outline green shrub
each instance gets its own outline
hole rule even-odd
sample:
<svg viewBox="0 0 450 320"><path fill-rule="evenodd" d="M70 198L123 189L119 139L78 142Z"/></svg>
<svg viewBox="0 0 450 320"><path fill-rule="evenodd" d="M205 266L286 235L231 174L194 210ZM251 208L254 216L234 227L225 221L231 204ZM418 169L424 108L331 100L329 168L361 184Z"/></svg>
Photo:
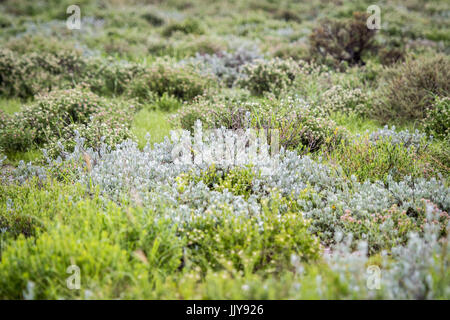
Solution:
<svg viewBox="0 0 450 320"><path fill-rule="evenodd" d="M368 102L369 99L367 95L363 90L359 88L353 89L347 89L339 85L336 85L325 91L321 97L320 103L324 109L331 113L334 112L339 112L347 115L351 113L355 113L359 115L364 115L368 114L369 109Z"/></svg>
<svg viewBox="0 0 450 320"><path fill-rule="evenodd" d="M20 120L20 115L15 115L11 116L6 116L3 124L0 128L0 148L8 152L15 151L26 151L32 148L36 135L36 129L31 128L24 123L24 122Z"/></svg>
<svg viewBox="0 0 450 320"><path fill-rule="evenodd" d="M35 34L31 35L26 35L19 37L15 37L11 38L4 44L4 48L10 50L16 54L20 55L32 53L47 54L57 55L65 52L66 53L70 52L79 56L81 56L81 50L76 48L75 44L70 41L62 41L55 36L51 36L39 34Z"/></svg>
<svg viewBox="0 0 450 320"><path fill-rule="evenodd" d="M0 94L10 97L30 98L37 94L48 92L56 88L72 88L79 84L88 85L96 94L109 95L119 95L124 93L128 86L130 81L144 72L145 68L137 63L117 62L113 59L84 58L76 51L39 52L27 53L21 55L7 49L0 49Z"/></svg>
<svg viewBox="0 0 450 320"><path fill-rule="evenodd" d="M404 61L405 57L405 52L404 48L394 47L390 47L392 48L383 48L378 51L378 55L381 63L384 65L391 65L400 62Z"/></svg>
<svg viewBox="0 0 450 320"><path fill-rule="evenodd" d="M24 0L7 0L2 2L2 10L3 10L17 16L35 16L39 15L44 14L51 19L62 19L66 18L65 9L73 3L69 0L50 0L40 3L31 2ZM90 0L81 0L76 3L79 5L86 8L86 10L92 10L95 8L92 7L95 2ZM60 9L64 7L64 10Z"/></svg>
<svg viewBox="0 0 450 320"><path fill-rule="evenodd" d="M168 37L172 36L175 32L178 32L186 34L203 34L204 30L202 26L198 21L194 19L189 18L179 22L173 22L169 24L163 29L162 34L163 36Z"/></svg>
<svg viewBox="0 0 450 320"><path fill-rule="evenodd" d="M118 62L113 60L111 57L107 59L92 59L88 61L88 68L86 73L81 80L89 86L93 92L103 95L119 95L125 93L129 86L131 81L146 72L145 67L135 63L123 62L124 61Z"/></svg>
<svg viewBox="0 0 450 320"><path fill-rule="evenodd" d="M426 115L427 110L433 105L434 99L434 95L441 96L450 96L450 83L448 80L450 77L450 57L441 54L430 56L421 56L415 59L409 56L405 62L388 70L386 83L379 94L380 98L380 102L376 112L379 117L383 119L393 118L401 120L410 120L423 119Z"/></svg>
<svg viewBox="0 0 450 320"><path fill-rule="evenodd" d="M295 79L300 70L298 65L291 59L283 60L276 58L268 61L264 60L255 61L254 63L245 65L243 69L244 78L238 81L241 87L248 88L254 95L261 95L266 92L271 92L277 95L287 88Z"/></svg>
<svg viewBox="0 0 450 320"><path fill-rule="evenodd" d="M368 29L366 23L368 16L366 13L354 12L353 18L345 20L334 20L326 19L322 21L318 27L314 29L309 37L311 54L317 58L321 62L330 63L337 66L343 62L351 65L356 64L364 64L363 55L368 52L375 50L374 42L375 30Z"/></svg>
<svg viewBox="0 0 450 320"><path fill-rule="evenodd" d="M319 251L319 241L308 232L308 222L292 206L286 199L273 194L272 198L263 199L263 215L259 218L255 217L247 218L237 216L225 208L220 212L195 217L193 221L179 230L187 237L187 246L192 262L201 267L203 271L212 268L216 270L224 269L242 271L247 274L263 270L268 273L279 272L290 263L291 255L296 253L303 262L317 260ZM287 205L288 209L284 209Z"/></svg>
<svg viewBox="0 0 450 320"><path fill-rule="evenodd" d="M87 146L98 146L103 136L109 143L116 143L132 135L127 131L131 123L131 113L120 110L104 99L85 89L76 88L68 90L56 90L47 95L39 96L35 102L27 106L20 112L8 118L5 124L0 129L1 135L0 144L7 152L28 150L33 145L50 147L53 151L57 151L56 145L58 141L70 149L74 144L75 130L78 130L81 135L85 135Z"/></svg>
<svg viewBox="0 0 450 320"><path fill-rule="evenodd" d="M33 96L38 93L44 93L49 91L56 87L69 87L73 86L73 81L81 78L85 71L86 63L82 57L76 52L68 52L64 51L56 54L48 53L29 53L21 55L15 53L7 49L0 49L0 94L10 97L28 98Z"/></svg>
<svg viewBox="0 0 450 320"><path fill-rule="evenodd" d="M147 12L141 15L141 17L147 21L147 22L153 26L160 26L164 24L165 22L164 18L162 18L159 14L151 12Z"/></svg>
<svg viewBox="0 0 450 320"><path fill-rule="evenodd" d="M85 139L84 146L95 150L99 149L101 144L103 143L113 147L117 144L123 141L134 137L130 129L132 118L132 114L124 110L112 110L104 109L99 111L92 115L88 123L73 123L61 129L57 135L53 135L44 146L49 156L56 157L64 152L72 152L76 144L76 139L81 138Z"/></svg>
<svg viewBox="0 0 450 320"><path fill-rule="evenodd" d="M274 45L271 43L266 45L268 46L267 50L271 53L272 56L277 57L283 59L287 59L291 58L297 61L300 60L306 60L310 57L309 48L306 43L285 43L284 42Z"/></svg>
<svg viewBox="0 0 450 320"><path fill-rule="evenodd" d="M428 108L425 119L423 120L423 124L426 132L440 138L446 139L445 138L449 137L450 131L450 97L443 97L443 98L436 96L434 102L432 106Z"/></svg>
<svg viewBox="0 0 450 320"><path fill-rule="evenodd" d="M120 297L129 284L150 282L153 277L174 273L181 264L183 243L183 237L177 237L175 227L163 219L159 219L151 212L144 213L139 209L129 207L125 210L111 203L104 203L96 193L90 197L81 185L65 185L51 180L42 188L35 182L18 187L12 186L4 187L10 201L1 198L0 206L15 226L6 230L6 239L1 247L0 274L0 298L5 299L24 299L26 295L32 299L87 298L91 295L99 297L112 296ZM19 216L37 221L45 227L33 233L33 237L15 236L19 229L23 227L22 233L27 230L27 220L18 221L14 218ZM70 290L66 282L71 274L67 272L67 268L72 265L79 267L81 290ZM30 284L35 287L32 292L26 291ZM2 214L0 220L3 225Z"/></svg>
<svg viewBox="0 0 450 320"><path fill-rule="evenodd" d="M22 234L25 237L30 237L36 235L36 229L42 226L37 219L32 216L23 215L22 213L18 212L9 212L9 209L0 214L0 229L8 231L8 236L15 238ZM1 249L0 251L0 257L1 255Z"/></svg>
<svg viewBox="0 0 450 320"><path fill-rule="evenodd" d="M175 67L163 62L157 62L146 70L146 72L140 76L132 80L129 86L129 95L140 98L142 100L152 97L152 93L162 96L166 94L170 95L182 100L190 100L199 95L203 94L212 83L211 79L207 77L201 76L192 69L188 67L186 68Z"/></svg>
<svg viewBox="0 0 450 320"><path fill-rule="evenodd" d="M226 189L235 195L243 196L246 200L251 195L253 183L252 182L254 178L258 173L253 172L252 167L237 167L227 170L217 170L213 164L212 166L196 175L192 172L180 175L177 179L179 188L184 189L185 186L192 182L197 183L201 181L210 189L222 192Z"/></svg>

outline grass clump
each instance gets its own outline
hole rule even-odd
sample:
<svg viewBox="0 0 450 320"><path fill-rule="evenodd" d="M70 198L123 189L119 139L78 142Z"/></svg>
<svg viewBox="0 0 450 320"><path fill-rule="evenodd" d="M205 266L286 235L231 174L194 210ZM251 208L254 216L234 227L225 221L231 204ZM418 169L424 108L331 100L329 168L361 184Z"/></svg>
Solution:
<svg viewBox="0 0 450 320"><path fill-rule="evenodd" d="M406 146L402 143L393 141L392 137L380 137L376 140L370 139L368 135L364 135L352 141L345 141L338 145L329 155L329 160L333 163L338 164L348 178L354 176L361 182L368 180L373 182L379 180L385 182L388 176L400 182L406 175L411 175L415 177L429 177L435 175L437 172L432 166L429 159L426 154L426 150L428 146L425 140L421 141L419 146Z"/></svg>

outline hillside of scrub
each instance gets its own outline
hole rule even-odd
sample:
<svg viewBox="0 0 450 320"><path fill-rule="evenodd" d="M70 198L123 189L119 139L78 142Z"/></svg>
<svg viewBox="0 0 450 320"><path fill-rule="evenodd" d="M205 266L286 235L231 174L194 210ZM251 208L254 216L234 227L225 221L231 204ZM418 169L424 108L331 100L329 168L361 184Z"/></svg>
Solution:
<svg viewBox="0 0 450 320"><path fill-rule="evenodd" d="M274 1L150 0L78 1L81 29L68 29L70 1L1 0L0 6L0 299L450 299L450 248L448 241L450 226L450 4L446 1L378 1L380 28L368 28L371 1Z"/></svg>

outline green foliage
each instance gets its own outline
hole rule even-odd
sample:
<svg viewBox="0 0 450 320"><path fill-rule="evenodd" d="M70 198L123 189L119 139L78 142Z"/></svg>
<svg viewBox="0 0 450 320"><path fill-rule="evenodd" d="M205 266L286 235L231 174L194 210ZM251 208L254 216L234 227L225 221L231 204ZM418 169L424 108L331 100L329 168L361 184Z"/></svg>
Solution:
<svg viewBox="0 0 450 320"><path fill-rule="evenodd" d="M19 120L19 116L8 117L4 115L0 115L2 119L0 126L0 148L7 152L26 151L32 148L33 144L36 134L36 130L30 127L23 121Z"/></svg>
<svg viewBox="0 0 450 320"><path fill-rule="evenodd" d="M339 112L348 115L352 113L355 113L359 115L365 115L369 113L370 107L368 95L360 88L354 89L346 89L339 85L337 85L332 87L328 90L324 92L321 98L321 104L324 109L331 113L334 112Z"/></svg>
<svg viewBox="0 0 450 320"><path fill-rule="evenodd" d="M140 110L135 114L131 130L136 137L140 147L144 147L147 142L147 134L151 135L149 140L148 140L151 144L158 143L163 141L165 136L168 136L171 129L171 125L167 119L167 115L159 110L152 111L145 107L141 110Z"/></svg>
<svg viewBox="0 0 450 320"><path fill-rule="evenodd" d="M141 17L147 21L147 22L153 26L160 26L164 24L165 22L163 18L159 15L157 13L151 12L147 12L143 14L142 15Z"/></svg>
<svg viewBox="0 0 450 320"><path fill-rule="evenodd" d="M28 16L36 16L44 14L48 17L55 19L57 18L62 19L66 18L65 10L61 10L61 7L65 8L69 7L72 3L68 0L59 1L57 0L50 0L43 3L37 3L21 0L17 1L11 0L6 0L3 5L6 11L14 15L19 16L23 15ZM86 7L86 9L90 8L94 2L91 0L78 0L78 5Z"/></svg>
<svg viewBox="0 0 450 320"><path fill-rule="evenodd" d="M243 70L245 77L237 82L241 85L241 86L250 90L254 95L261 95L266 92L271 92L278 95L292 84L300 70L299 66L291 59L283 60L276 58L270 61L262 60L256 61L255 63L249 64L244 66Z"/></svg>
<svg viewBox="0 0 450 320"><path fill-rule="evenodd" d="M436 174L435 169L430 165L430 161L425 151L427 147L426 142L422 142L421 146L417 150L414 146L406 147L399 143L393 143L391 138L381 138L376 141L370 141L366 135L352 141L345 141L338 145L329 155L329 161L339 165L347 177L355 176L358 180L363 182L367 180L373 181L380 180L385 182L389 174L396 180L401 180L404 176L411 175L415 177L428 176Z"/></svg>
<svg viewBox="0 0 450 320"><path fill-rule="evenodd" d="M54 91L50 94L41 96L33 103L27 106L20 112L6 118L0 129L1 133L0 144L7 152L16 151L26 151L34 145L40 146L49 145L51 149L57 153L56 145L60 142L69 149L74 145L75 129L87 139L87 146L97 147L104 136L109 143L116 143L130 136L128 128L131 121L130 114L112 106L110 102L84 89L77 88L75 89Z"/></svg>
<svg viewBox="0 0 450 320"><path fill-rule="evenodd" d="M178 110L181 106L181 104L179 100L173 96L170 95L166 93L162 93L164 94L155 101L156 108L162 111L167 112L173 112Z"/></svg>
<svg viewBox="0 0 450 320"><path fill-rule="evenodd" d="M258 174L254 172L251 167L245 167L241 168L239 167L233 168L227 171L217 170L214 165L197 175L192 174L194 173L180 175L178 181L179 187L182 192L188 183L193 182L197 183L201 181L211 189L222 193L225 189L234 194L242 196L246 199L252 194L253 179Z"/></svg>
<svg viewBox="0 0 450 320"><path fill-rule="evenodd" d="M169 24L164 28L162 33L164 37L169 37L173 35L174 33L178 32L186 34L203 34L204 32L203 28L199 22L198 20L189 18L179 22L173 22Z"/></svg>
<svg viewBox="0 0 450 320"><path fill-rule="evenodd" d="M177 237L173 228L163 221L159 221L150 213L144 215L140 210L131 208L125 210L109 203L102 209L101 201L97 195L90 200L81 186L65 186L51 181L43 191L35 184L19 187L7 187L6 191L11 198L13 206L6 210L12 217L13 227L6 229L6 243L2 244L0 271L2 275L0 297L20 299L24 298L30 283L34 284L33 292L29 293L31 299L88 298L89 294L112 296L119 296L129 283L148 280L154 275L162 275L175 271L181 262L183 240ZM23 217L31 216L46 227L36 234L36 238L26 238L20 235L15 241L11 238L26 221L19 220L18 216ZM84 290L70 290L66 284L66 280L70 275L66 271L71 264L80 267L81 284ZM3 200L0 205L4 207L9 204Z"/></svg>
<svg viewBox="0 0 450 320"><path fill-rule="evenodd" d="M450 97L442 97L436 96L435 101L431 107L427 110L425 119L423 120L423 124L426 132L440 138L448 138L450 133Z"/></svg>
<svg viewBox="0 0 450 320"><path fill-rule="evenodd" d="M28 98L33 96L38 93L46 92L55 87L59 87L70 86L74 78L80 75L84 71L85 63L78 53L72 52L60 52L56 54L46 53L47 54L28 53L21 55L15 53L7 49L0 49L0 94L10 97Z"/></svg>
<svg viewBox="0 0 450 320"><path fill-rule="evenodd" d="M94 92L101 95L119 95L124 93L128 88L132 80L145 72L145 68L141 65L134 63L122 62L118 62L111 58L107 59L92 59L88 60L88 67L85 74L79 81L88 86Z"/></svg>
<svg viewBox="0 0 450 320"><path fill-rule="evenodd" d="M271 198L263 200L263 217L242 218L235 216L225 208L220 215L211 211L210 215L196 217L188 227L183 226L180 231L186 234L189 251L195 253L191 259L205 271L209 268L241 271L246 274L264 270L269 273L279 272L289 263L292 254L296 254L304 261L311 261L318 258L318 240L307 232L308 224L299 213L289 207L288 200L276 195ZM283 209L287 205L287 211Z"/></svg>
<svg viewBox="0 0 450 320"><path fill-rule="evenodd" d="M122 208L110 203L103 204L97 194L89 198L81 186L66 186L50 181L42 191L35 182L25 186L4 186L0 205L6 209L1 221L3 226L5 217L9 215L13 226L7 225L5 241L2 245L0 265L1 278L0 294L2 298L24 298L23 294L33 299L86 298L90 295L106 298L130 294L130 289L137 290L153 285L153 280L172 275L181 268L211 270L235 272L241 271L250 272L256 271L279 272L290 263L291 254L296 252L303 262L314 261L318 256L318 241L307 232L308 223L296 212L283 210L287 200L280 197L269 198L264 204L264 218L237 218L226 209L204 217L198 216L188 225L173 226L165 219L156 219L157 214L132 207ZM66 271L73 264L80 268L82 290L69 290L65 281L70 275ZM17 219L19 215L23 217L30 216L45 227L34 233L35 238L26 238L16 234L20 227L21 233L27 235L25 221ZM26 292L32 282L33 292Z"/></svg>
<svg viewBox="0 0 450 320"><path fill-rule="evenodd" d="M133 0L102 1L80 0L82 30L69 30L66 25L68 1L0 0L0 299L416 299L449 299L450 273L448 185L450 181L449 96L449 3L443 0L427 1L416 0L383 2L382 27L378 32L366 28L366 1L222 1L212 4L210 0L137 1ZM235 139L248 128L289 150L280 153L280 165L263 174L264 159L247 166L179 165L172 162L173 145L166 139L171 129L192 129L199 118L204 129L227 128ZM367 266L378 265L382 270L380 291L367 289ZM67 286L71 264L80 267L81 290L70 290ZM390 130L385 124L414 129L419 125L426 133ZM112 151L93 152L103 141L110 145ZM340 235L352 237L349 241L341 241Z"/></svg>
<svg viewBox="0 0 450 320"><path fill-rule="evenodd" d="M143 75L132 80L129 86L129 95L140 98L143 101L154 98L154 94L161 96L166 95L175 97L182 100L190 100L199 95L203 94L212 84L211 79L207 77L203 77L196 73L193 69L186 67L187 68L174 67L167 63L163 62L157 62L149 67Z"/></svg>
<svg viewBox="0 0 450 320"><path fill-rule="evenodd" d="M387 77L387 82L382 91L379 93L380 103L376 112L380 118L385 119L389 117L393 117L400 120L420 120L424 118L428 109L433 105L435 95L442 97L449 95L450 89L450 85L448 80L450 77L450 58L442 54L432 55L432 56L408 57L405 62L388 70Z"/></svg>
<svg viewBox="0 0 450 320"><path fill-rule="evenodd" d="M380 62L384 65L391 65L395 63L404 61L405 57L405 50L402 48L396 47L392 47L390 48L383 48L379 50L378 51L378 55L380 59Z"/></svg>

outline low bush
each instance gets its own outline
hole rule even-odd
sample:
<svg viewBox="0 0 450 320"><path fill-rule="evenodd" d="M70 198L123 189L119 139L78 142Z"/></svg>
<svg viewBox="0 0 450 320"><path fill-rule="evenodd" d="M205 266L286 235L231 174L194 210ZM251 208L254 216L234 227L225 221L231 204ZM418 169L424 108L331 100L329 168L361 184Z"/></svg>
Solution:
<svg viewBox="0 0 450 320"><path fill-rule="evenodd" d="M370 109L370 103L368 95L360 88L352 89L347 89L339 85L337 85L332 87L323 93L321 97L320 104L326 111L331 113L335 112L339 112L348 115L352 113L355 113L359 115L367 115Z"/></svg>
<svg viewBox="0 0 450 320"><path fill-rule="evenodd" d="M69 87L73 85L73 80L81 78L85 71L86 63L82 57L76 52L61 52L57 54L47 53L29 53L21 55L7 49L2 49L0 52L0 93L5 96L12 97L29 98L38 93L44 93L49 91L56 87Z"/></svg>
<svg viewBox="0 0 450 320"><path fill-rule="evenodd" d="M20 116L16 115L10 117L5 117L4 123L0 127L0 148L6 152L19 151L26 151L32 148L33 146L36 135L36 129L31 128L22 121L18 120Z"/></svg>
<svg viewBox="0 0 450 320"><path fill-rule="evenodd" d="M370 254L371 254L394 247L406 245L410 233L423 234L426 223L433 223L438 225L440 236L445 236L447 231L446 228L450 220L448 213L441 210L434 204L429 201L423 200L421 205L416 208L411 207L406 210L401 210L395 205L390 208L379 213L363 216L351 215L349 211L345 212L340 218L343 224L342 228L343 232L352 234L355 240L366 240L368 244Z"/></svg>
<svg viewBox="0 0 450 320"><path fill-rule="evenodd" d="M386 75L386 83L379 94L380 101L375 111L378 116L384 120L392 118L400 120L420 120L425 117L428 109L432 107L436 95L440 97L450 96L450 85L448 80L450 77L450 57L440 54L430 56L422 56L415 58L409 56L405 62L389 69Z"/></svg>
<svg viewBox="0 0 450 320"><path fill-rule="evenodd" d="M449 137L450 131L450 97L443 97L443 98L436 96L434 103L430 106L426 112L426 116L423 120L423 125L426 132L436 137L445 139Z"/></svg>
<svg viewBox="0 0 450 320"><path fill-rule="evenodd" d="M405 49L403 48L396 47L392 47L390 48L383 48L379 50L378 49L378 54L381 64L389 66L390 65L404 61L405 57Z"/></svg>
<svg viewBox="0 0 450 320"><path fill-rule="evenodd" d="M366 13L354 12L353 18L345 20L334 20L326 19L322 21L318 27L313 30L309 37L311 53L321 62L338 66L344 62L350 65L357 64L364 64L363 55L375 50L374 37L377 30L368 29L366 23L368 16Z"/></svg>
<svg viewBox="0 0 450 320"><path fill-rule="evenodd" d="M59 51L55 53L48 52L19 54L3 48L0 52L0 93L5 96L12 97L31 98L40 93L46 93L54 89L61 89L72 88L79 84L89 86L95 93L103 95L118 95L123 94L130 81L144 72L145 68L137 63L119 62L112 59L84 58L76 51Z"/></svg>
<svg viewBox="0 0 450 320"><path fill-rule="evenodd" d="M178 99L173 96L169 95L165 93L160 97L156 98L154 104L157 109L166 112L172 112L176 111L181 107L181 103Z"/></svg>
<svg viewBox="0 0 450 320"><path fill-rule="evenodd" d="M4 187L9 200L2 199L0 206L10 216L16 227L1 229L5 242L0 246L1 254L0 269L3 276L1 280L0 297L4 298L31 299L54 298L89 298L90 294L105 294L110 295L125 290L126 283L137 281L146 281L150 284L153 276L166 275L175 272L182 263L182 250L184 243L184 237L176 236L176 227L158 218L151 212L144 214L140 209L129 207L125 210L111 203L104 203L97 194L89 196L81 185L62 184L52 180L45 184L45 190L35 180L26 185ZM33 233L34 237L16 236L19 227L23 227L23 221L13 220L20 215L39 222L36 226L43 227ZM77 266L81 272L81 286L84 290L69 290L67 281L74 270L68 273L68 268L73 265ZM1 214L0 224L4 226Z"/></svg>
<svg viewBox="0 0 450 320"><path fill-rule="evenodd" d="M141 17L145 20L151 25L157 27L162 25L165 23L165 19L160 14L152 12L146 12L141 15Z"/></svg>
<svg viewBox="0 0 450 320"><path fill-rule="evenodd" d="M86 137L88 146L98 146L103 138L113 144L132 136L128 130L131 122L131 114L111 105L111 103L85 89L76 88L68 90L57 90L47 95L39 96L35 102L27 106L20 112L8 117L5 124L0 128L1 134L0 145L8 152L29 150L32 145L49 147L56 152L56 144L62 144L67 147L74 145L74 139L77 130Z"/></svg>
<svg viewBox="0 0 450 320"><path fill-rule="evenodd" d="M258 60L251 64L248 64L243 67L243 71L244 77L238 82L241 87L249 89L252 94L259 95L268 92L278 95L292 84L300 70L299 66L291 59L283 60L276 58L268 61L264 60Z"/></svg>
<svg viewBox="0 0 450 320"><path fill-rule="evenodd" d="M84 76L79 81L88 86L89 86L92 91L100 95L122 95L128 88L132 80L138 77L146 72L145 67L141 65L124 61L116 61L112 58L106 59L100 59L94 58L88 60L88 67Z"/></svg>
<svg viewBox="0 0 450 320"><path fill-rule="evenodd" d="M161 96L165 94L175 97L182 100L190 100L199 95L203 94L213 83L212 78L208 77L202 76L190 67L175 67L163 62L157 62L146 70L145 73L140 76L135 78L129 83L128 94L133 97L137 97L142 101L152 97L152 93Z"/></svg>
<svg viewBox="0 0 450 320"><path fill-rule="evenodd" d="M162 34L163 36L168 37L172 36L175 32L178 32L186 34L202 34L204 33L204 29L202 25L197 21L199 20L191 19L186 19L180 22L173 22L164 27Z"/></svg>
<svg viewBox="0 0 450 320"><path fill-rule="evenodd" d="M197 183L201 181L210 189L222 192L226 189L235 195L243 196L246 200L251 195L254 176L258 174L253 171L251 166L243 167L238 167L226 170L218 170L213 164L212 166L202 171L198 174L193 172L182 174L178 177L178 184L182 187L192 182Z"/></svg>
<svg viewBox="0 0 450 320"><path fill-rule="evenodd" d="M319 246L317 239L308 232L308 222L294 210L282 210L286 200L275 196L263 204L263 216L248 218L238 217L225 209L221 214L213 214L196 218L185 227L180 230L185 234L188 242L188 252L192 252L193 262L200 266L204 272L209 269L218 270L223 269L241 271L247 274L264 270L268 273L280 272L290 262L292 254L296 254L302 262L314 261L318 258Z"/></svg>

